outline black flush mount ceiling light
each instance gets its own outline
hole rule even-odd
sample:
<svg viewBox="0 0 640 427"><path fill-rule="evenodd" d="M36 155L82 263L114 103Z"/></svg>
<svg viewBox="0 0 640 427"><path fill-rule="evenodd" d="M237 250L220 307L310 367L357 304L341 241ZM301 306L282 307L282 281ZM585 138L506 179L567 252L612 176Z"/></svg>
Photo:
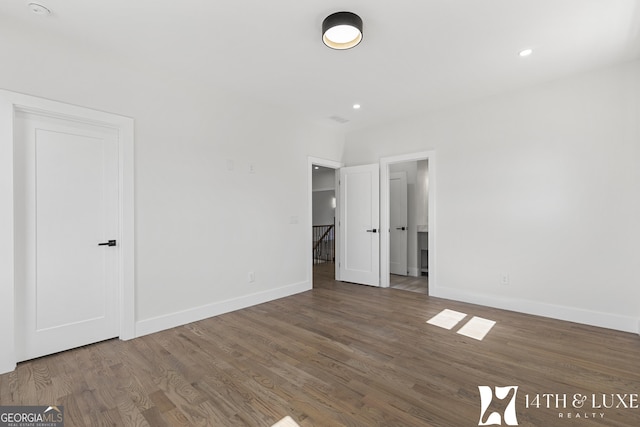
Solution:
<svg viewBox="0 0 640 427"><path fill-rule="evenodd" d="M332 49L343 50L353 48L361 42L363 35L363 20L357 15L350 12L343 11L332 14L325 18L322 25L323 43Z"/></svg>

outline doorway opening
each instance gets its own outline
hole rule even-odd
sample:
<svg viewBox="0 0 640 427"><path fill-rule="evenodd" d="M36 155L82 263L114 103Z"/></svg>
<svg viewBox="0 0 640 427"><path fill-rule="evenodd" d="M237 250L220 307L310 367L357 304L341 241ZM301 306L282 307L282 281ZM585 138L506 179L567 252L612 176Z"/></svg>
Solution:
<svg viewBox="0 0 640 427"><path fill-rule="evenodd" d="M336 200L335 169L317 165L312 165L312 172L312 260L314 272L314 276L326 280L335 280L335 270Z"/></svg>
<svg viewBox="0 0 640 427"><path fill-rule="evenodd" d="M393 288L428 294L428 159L389 164L389 219L390 223L389 234L389 285Z"/></svg>
<svg viewBox="0 0 640 427"><path fill-rule="evenodd" d="M383 233L380 252L381 286L400 289L427 294L434 286L434 247L435 239L434 178L435 152L423 152L419 153L381 159L381 229L387 229L389 233Z"/></svg>
<svg viewBox="0 0 640 427"><path fill-rule="evenodd" d="M321 286L332 283L337 279L336 261L339 250L337 243L337 220L339 209L339 191L337 173L342 165L336 162L314 158L309 158L308 164L310 213L310 233L311 237L309 262L310 268L310 277L313 287Z"/></svg>
<svg viewBox="0 0 640 427"><path fill-rule="evenodd" d="M83 304L72 304L82 297L85 287L77 286L82 280L73 281L79 292L58 286L70 284L58 279L68 272L58 261L58 254L77 262L66 249L62 251L57 247L50 251L47 246L64 239L64 245L76 244L65 234L63 239L51 237L62 222L57 220L54 215L59 214L57 194L73 193L65 183L84 185L89 183L71 173L92 174L86 170L100 162L90 163L82 150L87 149L95 160L105 153L117 152L117 156L107 156L105 177L116 176L106 182L117 183L117 201L112 204L118 218L118 229L106 229L108 233L91 235L87 239L86 247L96 251L104 248L100 243L108 239L117 242L117 249L107 243L112 251L109 263L117 267L109 270L109 274L118 273L114 280L116 289L111 294L117 309L111 313L117 327L107 334L125 340L135 337L134 241L133 154L133 119L117 115L7 91L0 89L0 127L3 136L0 140L0 157L4 173L0 177L0 197L4 202L0 208L0 217L7 219L7 233L0 233L1 270L10 272L2 277L8 282L0 291L0 312L7 327L0 330L0 338L4 345L0 353L0 374L15 369L17 361L90 343L103 338L91 336L93 317ZM28 325L20 318L27 282L22 275L26 271L33 285L33 276L40 283L56 284L48 293L35 295L50 304L57 301L66 305L55 305L58 309L41 314L35 329L33 321ZM86 326L82 335L74 333L61 334L65 339L31 340L26 345L24 329L31 328L33 333L48 331L54 326ZM37 196L41 198L36 217L30 207L34 207L33 188L39 182L50 186L45 192L40 184ZM111 148L103 150L94 148L91 143L101 143L101 137L92 137L94 130L108 141ZM22 169L25 164L20 161L23 152L15 149L21 143L28 144L27 169ZM37 300L30 298L35 288L31 285L26 301L32 311ZM48 141L34 152L32 138ZM46 229L52 234L42 236L42 223L55 224ZM72 170L60 161L77 163L83 166ZM22 215L21 206L29 207L28 224ZM20 272L22 259L28 259L29 268ZM39 227L34 246L33 232L34 224ZM23 172L27 184L15 177ZM67 298L48 297L57 292ZM36 136L32 131L36 122L39 131ZM34 350L31 344L32 340L41 346ZM25 244L25 235L29 237L29 248ZM105 211L96 208L99 217ZM28 143L21 137L26 135L30 138ZM34 251L39 263L34 265ZM93 304L95 313L100 303ZM20 258L25 250L28 258ZM116 190L109 183L109 192ZM98 279L90 278L93 285ZM85 199L79 196L81 205ZM46 270L47 274L35 274ZM93 182L102 182L96 178ZM49 208L43 211L43 205Z"/></svg>

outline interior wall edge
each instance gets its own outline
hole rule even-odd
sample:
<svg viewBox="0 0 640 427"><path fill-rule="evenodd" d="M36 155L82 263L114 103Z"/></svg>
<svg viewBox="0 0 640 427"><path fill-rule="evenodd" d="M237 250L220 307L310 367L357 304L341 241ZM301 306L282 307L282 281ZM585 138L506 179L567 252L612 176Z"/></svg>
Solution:
<svg viewBox="0 0 640 427"><path fill-rule="evenodd" d="M0 373L12 372L16 365L13 352L14 330L14 310L13 301L14 297L13 252L14 243L13 238L13 142L12 132L13 108L12 103L4 98L5 92L0 89L0 340L3 344L3 348L0 352Z"/></svg>
<svg viewBox="0 0 640 427"><path fill-rule="evenodd" d="M430 296L485 306L522 313L545 317L582 324L627 332L640 334L640 319L630 316L624 316L612 313L601 312L574 307L550 304L529 300L476 293L449 288L437 287L430 292Z"/></svg>
<svg viewBox="0 0 640 427"><path fill-rule="evenodd" d="M139 337L190 323L242 309L311 290L312 286L310 281L306 281L281 287L208 304L172 313L143 320L136 322L136 337Z"/></svg>

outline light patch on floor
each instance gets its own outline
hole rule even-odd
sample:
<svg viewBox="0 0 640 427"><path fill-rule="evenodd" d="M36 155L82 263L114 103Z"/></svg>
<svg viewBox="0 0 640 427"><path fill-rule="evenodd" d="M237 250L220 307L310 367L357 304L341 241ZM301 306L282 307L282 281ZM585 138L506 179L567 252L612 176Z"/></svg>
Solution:
<svg viewBox="0 0 640 427"><path fill-rule="evenodd" d="M490 320L475 316L470 320L461 328L456 333L478 340L483 340L486 335L492 328L497 322Z"/></svg>
<svg viewBox="0 0 640 427"><path fill-rule="evenodd" d="M298 425L290 416L286 416L286 417L282 419L276 423L271 426L273 427L299 427L299 423Z"/></svg>
<svg viewBox="0 0 640 427"><path fill-rule="evenodd" d="M450 330L460 322L467 314L447 309L444 310L426 322L426 323L430 324L446 329Z"/></svg>

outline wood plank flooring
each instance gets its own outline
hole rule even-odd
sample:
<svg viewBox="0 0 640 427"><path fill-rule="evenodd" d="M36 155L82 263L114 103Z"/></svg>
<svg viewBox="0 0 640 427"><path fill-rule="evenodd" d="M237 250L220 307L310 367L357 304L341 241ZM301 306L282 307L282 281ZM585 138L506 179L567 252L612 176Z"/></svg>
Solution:
<svg viewBox="0 0 640 427"><path fill-rule="evenodd" d="M480 418L480 395L477 386L518 386L516 408L519 426L640 426L640 409L621 406L605 409L590 410L592 393L599 402L603 395L625 395L626 406L635 406L631 395L640 393L640 336L440 299L417 293L334 282L327 273L316 275L314 290L129 341L112 340L22 363L14 372L0 376L0 405L64 405L67 426L270 426L288 414L301 426L478 426ZM424 323L445 308L462 312L494 320L497 324L482 342ZM508 399L494 399L483 418L485 422L490 412L504 413ZM526 407L527 394L531 403L536 394L551 393L549 409L543 397L540 408ZM571 408L575 394L590 396L580 409ZM555 408L557 395L567 394L567 408Z"/></svg>
<svg viewBox="0 0 640 427"><path fill-rule="evenodd" d="M426 294L428 294L428 277L424 276L419 277L405 276L390 274L390 288L397 289ZM320 264L314 265L314 273L317 278L323 281L335 279L335 263L322 263Z"/></svg>
<svg viewBox="0 0 640 427"><path fill-rule="evenodd" d="M408 276L403 276L391 274L390 277L390 288L397 289L426 294L428 294L428 278L425 276L418 277Z"/></svg>

